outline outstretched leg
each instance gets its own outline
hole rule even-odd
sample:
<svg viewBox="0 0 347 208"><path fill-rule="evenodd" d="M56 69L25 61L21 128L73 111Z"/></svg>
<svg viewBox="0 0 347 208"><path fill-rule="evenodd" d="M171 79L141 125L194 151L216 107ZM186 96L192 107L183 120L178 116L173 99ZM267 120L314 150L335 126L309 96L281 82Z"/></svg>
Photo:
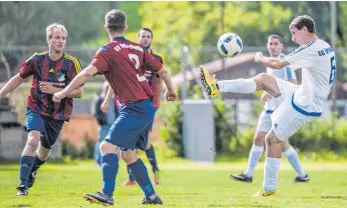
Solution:
<svg viewBox="0 0 347 208"><path fill-rule="evenodd" d="M200 67L200 77L205 87L208 94L213 95L217 94L220 92L230 92L247 94L252 93L259 90L264 90L276 98L282 95L281 94L277 84L276 78L271 75L264 73L259 74L254 77L247 79L239 79L231 80L217 81L212 74L208 72L202 67Z"/></svg>

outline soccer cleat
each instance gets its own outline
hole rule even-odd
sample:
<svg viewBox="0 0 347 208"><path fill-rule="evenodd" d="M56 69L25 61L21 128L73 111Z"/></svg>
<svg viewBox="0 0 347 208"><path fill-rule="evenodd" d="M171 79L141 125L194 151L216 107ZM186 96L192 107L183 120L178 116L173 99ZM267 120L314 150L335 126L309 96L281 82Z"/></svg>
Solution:
<svg viewBox="0 0 347 208"><path fill-rule="evenodd" d="M205 87L206 91L209 95L216 95L220 93L217 83L217 80L215 79L215 75L213 75L205 70L203 66L200 66L200 77L202 82Z"/></svg>
<svg viewBox="0 0 347 208"><path fill-rule="evenodd" d="M29 187L30 189L33 185L35 181L36 177L37 171L33 172L29 175L28 189Z"/></svg>
<svg viewBox="0 0 347 208"><path fill-rule="evenodd" d="M92 203L95 203L100 204L104 206L110 206L114 205L114 199L101 192L97 192L96 194L85 194L83 195L86 200Z"/></svg>
<svg viewBox="0 0 347 208"><path fill-rule="evenodd" d="M294 180L294 183L303 183L311 181L310 180L309 176L307 174L303 177L301 177L297 176Z"/></svg>
<svg viewBox="0 0 347 208"><path fill-rule="evenodd" d="M158 204L162 205L163 203L159 196L158 197L155 193L153 197L153 194L151 197L147 198L145 197L142 202L142 204L154 204L154 205ZM154 199L151 199L152 198Z"/></svg>
<svg viewBox="0 0 347 208"><path fill-rule="evenodd" d="M136 181L135 181L128 180L124 182L123 185L124 186L135 186L136 185Z"/></svg>
<svg viewBox="0 0 347 208"><path fill-rule="evenodd" d="M240 174L230 174L230 177L234 178L235 180L249 183L252 183L252 177L248 177L248 176L242 173Z"/></svg>
<svg viewBox="0 0 347 208"><path fill-rule="evenodd" d="M27 187L25 185L21 185L18 187L17 188L18 192L17 190L16 196L27 196L28 194Z"/></svg>
<svg viewBox="0 0 347 208"><path fill-rule="evenodd" d="M160 185L160 179L159 170L155 170L157 171L154 171L154 184L156 185Z"/></svg>
<svg viewBox="0 0 347 208"><path fill-rule="evenodd" d="M279 195L277 191L278 190L275 190L272 192L267 191L265 188L261 188L257 193L252 196L256 197L260 197L273 196L277 196Z"/></svg>

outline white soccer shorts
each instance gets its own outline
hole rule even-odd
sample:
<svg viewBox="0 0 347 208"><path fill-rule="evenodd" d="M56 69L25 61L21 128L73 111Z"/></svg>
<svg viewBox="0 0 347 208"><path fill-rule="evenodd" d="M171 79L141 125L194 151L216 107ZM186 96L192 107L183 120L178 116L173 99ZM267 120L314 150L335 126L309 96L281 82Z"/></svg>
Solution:
<svg viewBox="0 0 347 208"><path fill-rule="evenodd" d="M300 113L293 108L292 103L292 98L294 93L298 86L287 81L281 80L283 79L276 78L277 84L279 89L281 93L281 98L283 98L283 101L273 113L271 116L272 122L272 128L275 134L280 140L284 141L286 140L298 131L299 128L304 124L312 121L312 117L304 115L305 114Z"/></svg>

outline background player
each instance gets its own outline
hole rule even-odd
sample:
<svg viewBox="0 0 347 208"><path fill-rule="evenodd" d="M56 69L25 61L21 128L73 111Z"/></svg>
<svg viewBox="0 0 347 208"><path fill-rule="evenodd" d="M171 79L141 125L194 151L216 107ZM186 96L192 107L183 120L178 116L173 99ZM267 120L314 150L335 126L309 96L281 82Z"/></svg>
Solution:
<svg viewBox="0 0 347 208"><path fill-rule="evenodd" d="M75 90L69 92L66 98L59 103L54 103L52 99L54 93L60 91L82 70L78 59L63 52L66 45L66 41L68 33L65 27L55 23L50 25L46 29L46 34L49 51L41 53L36 53L21 65L19 73L10 79L0 92L0 98L18 87L28 77L33 76L32 87L31 85L30 95L27 100L26 124L26 128L28 132L28 138L20 159L20 184L18 188L17 196L24 196L28 194L27 189L33 186L37 172L40 167L47 159L55 143L62 128L64 122L69 120L72 110L72 98L80 98L83 92L81 87L78 86Z"/></svg>
<svg viewBox="0 0 347 208"><path fill-rule="evenodd" d="M263 111L259 117L256 132L254 138L252 147L249 154L248 163L247 169L241 174L231 174L230 176L237 180L247 182L252 182L254 171L257 164L262 155L264 148L265 138L266 134L270 131L272 126L271 115L283 100L284 99L274 98L268 93L264 91L261 99L265 105ZM284 154L288 159L288 160L297 173L298 174L294 181L295 182L307 182L310 180L307 174L303 169L296 151L293 147L289 145L288 141L284 141L281 146ZM269 35L267 43L267 48L269 53L271 57L278 58L283 58L284 54L282 53L283 47L283 42L281 37L277 35ZM289 67L285 67L284 69L280 70L275 70L267 66L267 73L273 76L290 82L294 84L298 84L294 70Z"/></svg>
<svg viewBox="0 0 347 208"><path fill-rule="evenodd" d="M95 194L84 194L85 198L90 201L105 205L113 205L114 203L112 196L115 188L115 181L118 170L118 157L116 153L121 148L121 156L128 166L132 175L143 191L145 195L142 204L162 204L162 202L155 192L148 175L147 169L142 161L138 156L135 149L137 148L145 150L147 143L147 137L154 118L154 106L150 100L153 96L152 91L143 72L143 67L146 66L153 72L157 72L165 83L168 90L166 96L169 101L175 100L177 95L174 89L167 69L142 46L136 43L126 40L123 33L128 27L125 13L119 10L112 10L105 15L105 30L108 34L111 42L106 45L101 47L99 51L95 56L91 64L85 69L62 91L55 94L53 99L58 102L65 97L71 91L84 83L90 78L97 73L104 74L106 79L114 91L121 105L118 117L110 129L108 134L100 146L102 157L103 189Z"/></svg>

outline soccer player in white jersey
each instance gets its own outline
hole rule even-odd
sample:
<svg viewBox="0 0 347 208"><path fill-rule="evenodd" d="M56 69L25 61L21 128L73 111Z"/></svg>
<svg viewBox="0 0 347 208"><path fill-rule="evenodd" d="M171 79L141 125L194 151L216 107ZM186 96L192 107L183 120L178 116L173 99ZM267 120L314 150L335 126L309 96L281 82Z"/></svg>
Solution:
<svg viewBox="0 0 347 208"><path fill-rule="evenodd" d="M277 195L278 179L278 175L281 157L281 144L296 132L304 124L311 121L314 117L320 117L326 101L330 93L336 72L335 55L333 48L326 42L320 39L316 35L315 22L310 16L304 15L296 17L290 24L289 27L292 37L292 41L300 45L295 51L281 59L270 57L265 57L260 51L254 56L255 61L273 69L281 69L290 65L293 70L302 68L302 84L299 86L275 77L271 75L263 73L249 79L241 79L222 81L217 81L212 75L202 68L201 71L201 78L211 95L221 92L247 93L253 93L258 90L265 90L274 97L284 99L271 116L272 122L272 128L265 137L266 153L263 186L254 196L264 196Z"/></svg>
<svg viewBox="0 0 347 208"><path fill-rule="evenodd" d="M259 117L256 132L254 136L253 143L252 147L249 154L248 163L247 169L243 173L239 174L230 174L230 178L231 177L239 181L246 182L252 182L255 168L264 151L265 138L266 134L270 131L272 126L271 115L283 100L279 98L274 98L268 93L264 91L261 97L261 99L265 105L264 104L264 109ZM295 149L291 146L287 140L283 142L281 147L284 154L294 169L297 172L297 176L294 180L294 182L307 182L310 180L308 176L302 167L297 153ZM269 53L271 57L278 58L283 58L284 54L282 53L283 47L283 42L281 37L277 35L270 35L267 40L267 48ZM267 73L273 76L290 82L294 84L298 84L294 70L287 66L280 70L275 70L267 66Z"/></svg>

